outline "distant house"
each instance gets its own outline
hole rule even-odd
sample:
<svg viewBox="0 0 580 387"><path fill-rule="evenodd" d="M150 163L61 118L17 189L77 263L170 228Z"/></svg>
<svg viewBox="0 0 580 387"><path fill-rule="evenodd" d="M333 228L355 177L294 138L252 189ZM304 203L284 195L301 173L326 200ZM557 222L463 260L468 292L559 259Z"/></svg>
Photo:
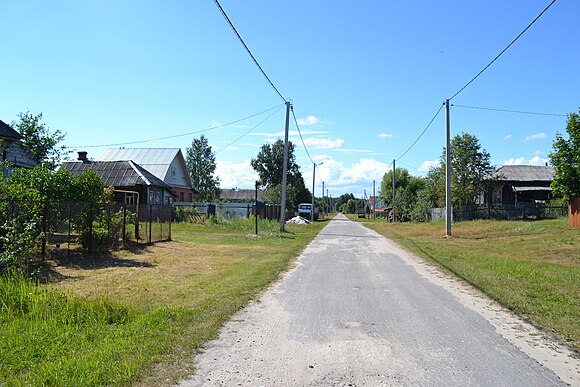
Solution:
<svg viewBox="0 0 580 387"><path fill-rule="evenodd" d="M183 154L179 148L120 148L116 149L110 148L104 151L95 161L127 161L131 160L170 186L175 195L175 201L180 202L194 202L196 192L192 187L191 179L188 172Z"/></svg>
<svg viewBox="0 0 580 387"><path fill-rule="evenodd" d="M497 169L492 175L490 181L490 191L487 199L490 204L504 204L533 203L544 202L552 198L552 190L550 185L554 178L555 174L554 167L550 166L514 165L506 165Z"/></svg>
<svg viewBox="0 0 580 387"><path fill-rule="evenodd" d="M3 171L4 176L8 176L12 173L12 168L34 168L37 164L30 152L22 146L21 141L23 137L15 130L11 126L0 120L0 135L1 157L1 161L7 161L11 164L11 168Z"/></svg>
<svg viewBox="0 0 580 387"><path fill-rule="evenodd" d="M65 162L60 167L70 171L75 177L85 172L89 169L94 170L101 178L102 183L106 186L112 187L116 190L115 195L115 201L128 204L170 204L174 199L172 187L133 161L91 161L86 159L86 152L79 152L79 161Z"/></svg>
<svg viewBox="0 0 580 387"><path fill-rule="evenodd" d="M236 189L222 189L220 193L220 200L225 202L236 203L251 203L255 202L256 194L255 189ZM258 198L261 199L263 192L262 190L258 190Z"/></svg>

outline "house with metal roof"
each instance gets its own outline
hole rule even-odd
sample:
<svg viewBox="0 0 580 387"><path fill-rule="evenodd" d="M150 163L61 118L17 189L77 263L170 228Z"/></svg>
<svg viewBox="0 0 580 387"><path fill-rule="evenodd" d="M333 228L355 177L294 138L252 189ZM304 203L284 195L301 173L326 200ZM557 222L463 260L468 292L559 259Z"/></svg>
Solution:
<svg viewBox="0 0 580 387"><path fill-rule="evenodd" d="M131 160L148 171L155 176L163 181L171 187L175 195L176 201L181 202L194 202L196 191L192 188L192 184L181 149L177 148L109 148L101 153L95 161L127 161Z"/></svg>
<svg viewBox="0 0 580 387"><path fill-rule="evenodd" d="M236 203L251 203L255 202L256 197L256 193L255 189L241 189L236 188L232 189L222 189L220 192L220 199L225 202ZM261 199L264 191L262 190L258 190L258 198Z"/></svg>
<svg viewBox="0 0 580 387"><path fill-rule="evenodd" d="M11 126L0 120L0 134L1 156L1 161L8 161L12 167L2 172L6 176L10 175L13 168L34 168L37 164L32 154L21 145L22 135L12 128Z"/></svg>
<svg viewBox="0 0 580 387"><path fill-rule="evenodd" d="M491 194L489 198L492 204L504 204L533 203L544 202L552 198L552 190L550 185L553 180L555 175L555 168L551 166L515 165L506 165L497 169L491 176L489 180L490 182Z"/></svg>
<svg viewBox="0 0 580 387"><path fill-rule="evenodd" d="M115 189L115 201L128 204L170 204L174 199L172 187L133 161L94 161L86 160L86 152L79 152L79 161L65 162L60 167L70 171L76 177L90 169L94 170L100 177L104 185Z"/></svg>

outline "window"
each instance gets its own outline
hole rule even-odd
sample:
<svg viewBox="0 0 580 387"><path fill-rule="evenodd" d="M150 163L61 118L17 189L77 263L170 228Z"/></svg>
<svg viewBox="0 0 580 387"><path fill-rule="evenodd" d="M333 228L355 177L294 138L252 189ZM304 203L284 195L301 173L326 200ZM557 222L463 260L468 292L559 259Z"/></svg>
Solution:
<svg viewBox="0 0 580 387"><path fill-rule="evenodd" d="M177 170L175 166L172 166L171 175L172 173L172 178L176 178L177 174Z"/></svg>
<svg viewBox="0 0 580 387"><path fill-rule="evenodd" d="M184 202L185 196L184 192L180 192L179 195L180 202Z"/></svg>
<svg viewBox="0 0 580 387"><path fill-rule="evenodd" d="M129 193L125 193L125 204L131 204L129 205L135 204L135 194Z"/></svg>

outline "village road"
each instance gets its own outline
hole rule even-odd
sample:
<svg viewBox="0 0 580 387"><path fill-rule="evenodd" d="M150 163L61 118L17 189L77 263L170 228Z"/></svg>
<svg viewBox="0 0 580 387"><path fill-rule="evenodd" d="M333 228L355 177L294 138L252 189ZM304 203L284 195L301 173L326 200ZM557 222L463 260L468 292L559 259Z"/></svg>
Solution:
<svg viewBox="0 0 580 387"><path fill-rule="evenodd" d="M197 371L191 379L180 382L179 386L364 386L415 385L539 386L577 384L578 364L569 358L543 361L543 357L558 356L546 351L532 358L509 340L491 320L501 320L498 324L513 324L508 330L521 329L520 337L527 335L520 320L485 316L473 307L482 296L462 296L464 286L422 263L387 239L366 228L339 215L328 224L300 257L295 268L260 298L235 316L223 329L219 338L207 344L202 353L196 357ZM550 365L566 363L567 370L560 370L561 379ZM487 300L483 309L493 308ZM530 347L545 349L541 343Z"/></svg>

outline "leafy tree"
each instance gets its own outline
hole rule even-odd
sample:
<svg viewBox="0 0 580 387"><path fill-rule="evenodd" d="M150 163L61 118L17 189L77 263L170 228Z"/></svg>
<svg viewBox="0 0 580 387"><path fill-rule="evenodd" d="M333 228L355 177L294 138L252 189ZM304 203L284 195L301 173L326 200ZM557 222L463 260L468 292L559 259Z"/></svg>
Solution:
<svg viewBox="0 0 580 387"><path fill-rule="evenodd" d="M279 139L273 144L264 144L255 159L251 159L251 165L258 174L260 184L268 190L279 185L281 192L281 187L283 175L284 147L284 141ZM312 198L310 191L306 188L303 177L295 160L294 149L294 144L290 141L288 145L287 191L287 199L288 207L292 208L297 207L298 203L311 202ZM292 186L292 193L289 187Z"/></svg>
<svg viewBox="0 0 580 387"><path fill-rule="evenodd" d="M341 195L336 199L336 204L337 208L341 209L343 205L347 203L349 199L353 199L354 201L355 197L354 194L350 193L346 193Z"/></svg>
<svg viewBox="0 0 580 387"><path fill-rule="evenodd" d="M19 121L11 124L23 137L21 141L22 146L30 152L37 163L50 163L53 169L60 161L60 159L65 153L66 147L57 145L64 140L65 135L59 130L51 132L42 121L43 116L41 112L35 116L28 111L18 115Z"/></svg>
<svg viewBox="0 0 580 387"><path fill-rule="evenodd" d="M395 174L395 210L398 219L402 221L419 220L425 220L426 215L417 210L417 203L419 192L425 189L426 185L424 178L412 176L405 168L397 168ZM393 205L392 196L392 189L393 171L391 170L382 177L380 195L380 199L389 206Z"/></svg>
<svg viewBox="0 0 580 387"><path fill-rule="evenodd" d="M553 144L553 152L549 154L552 165L555 167L555 178L551 185L555 195L560 196L567 201L571 198L576 197L580 197L580 115L572 112L568 117L566 130L569 136L568 141L559 133L556 134L556 139Z"/></svg>
<svg viewBox="0 0 580 387"><path fill-rule="evenodd" d="M478 196L486 190L487 178L495 168L490 164L490 155L486 150L482 148L477 137L467 133L462 133L461 135L457 135L452 139L450 151L451 163L452 204L458 207L475 204ZM442 153L440 166L430 173L430 178L435 179L432 188L437 196L437 203L444 206L445 200L445 148Z"/></svg>
<svg viewBox="0 0 580 387"><path fill-rule="evenodd" d="M191 147L186 148L186 164L193 186L198 192L198 200L205 202L210 202L219 198L220 193L219 182L219 178L214 175L216 167L215 155L212 150L212 147L208 145L208 139L203 135L198 139L193 139Z"/></svg>

